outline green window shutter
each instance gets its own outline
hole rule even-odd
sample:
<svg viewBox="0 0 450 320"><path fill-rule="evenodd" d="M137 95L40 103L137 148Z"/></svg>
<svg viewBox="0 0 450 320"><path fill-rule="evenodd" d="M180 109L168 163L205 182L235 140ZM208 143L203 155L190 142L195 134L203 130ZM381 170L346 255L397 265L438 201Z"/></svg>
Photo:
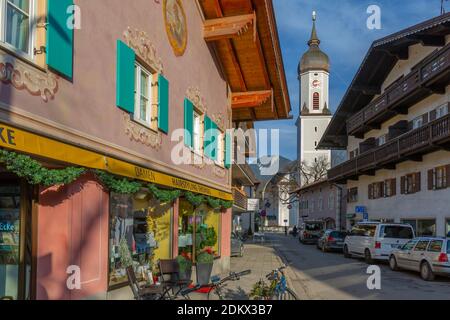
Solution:
<svg viewBox="0 0 450 320"><path fill-rule="evenodd" d="M211 159L214 160L218 160L218 144L219 132L217 124L214 122L212 122L211 129L212 129L211 136L211 143L212 147L211 152Z"/></svg>
<svg viewBox="0 0 450 320"><path fill-rule="evenodd" d="M231 167L232 159L232 143L231 134L229 133L225 133L225 140L224 144L225 148L224 153L225 151L224 160L224 164L227 169L228 169Z"/></svg>
<svg viewBox="0 0 450 320"><path fill-rule="evenodd" d="M204 120L204 155L211 159L212 157L212 150L210 149L210 145L212 141L212 136L211 132L212 126L212 121L209 117L205 115Z"/></svg>
<svg viewBox="0 0 450 320"><path fill-rule="evenodd" d="M189 147L193 147L193 138L194 140L193 133L194 111L193 104L189 99L185 99L184 102L184 119L185 137L184 142L185 140L185 145Z"/></svg>
<svg viewBox="0 0 450 320"><path fill-rule="evenodd" d="M134 113L134 108L135 100L134 96L135 86L135 54L134 50L129 47L124 43L118 39L117 44L117 77L116 100L117 106L130 113Z"/></svg>
<svg viewBox="0 0 450 320"><path fill-rule="evenodd" d="M73 28L67 27L67 22L72 13L67 13L68 8L73 5L73 0L47 0L47 10L48 24L46 34L46 61L48 66L62 75L70 79L73 78Z"/></svg>
<svg viewBox="0 0 450 320"><path fill-rule="evenodd" d="M158 78L158 128L163 132L167 134L169 131L169 83L167 79L159 73Z"/></svg>

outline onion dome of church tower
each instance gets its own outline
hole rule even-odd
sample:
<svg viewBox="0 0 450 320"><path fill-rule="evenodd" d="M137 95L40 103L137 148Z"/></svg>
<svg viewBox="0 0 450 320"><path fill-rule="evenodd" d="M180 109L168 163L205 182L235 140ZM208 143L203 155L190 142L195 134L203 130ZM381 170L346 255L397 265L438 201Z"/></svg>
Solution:
<svg viewBox="0 0 450 320"><path fill-rule="evenodd" d="M313 21L313 26L311 36L308 42L309 48L307 52L302 56L300 63L298 67L298 75L310 71L316 71L321 70L329 72L330 68L330 61L328 55L323 52L319 47L320 41L317 35L316 26L316 14L314 11L312 19Z"/></svg>

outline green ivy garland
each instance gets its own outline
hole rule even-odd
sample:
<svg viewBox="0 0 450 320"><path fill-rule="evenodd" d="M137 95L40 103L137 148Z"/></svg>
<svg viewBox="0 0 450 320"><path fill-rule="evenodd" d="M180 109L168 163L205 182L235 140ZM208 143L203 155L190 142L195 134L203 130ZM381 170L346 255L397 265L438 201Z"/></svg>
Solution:
<svg viewBox="0 0 450 320"><path fill-rule="evenodd" d="M0 150L0 162L5 163L7 169L13 172L20 177L25 178L31 185L41 185L48 187L55 185L64 185L69 184L74 181L86 171L84 168L68 167L64 169L48 169L44 167L37 161L28 156L4 150Z"/></svg>
<svg viewBox="0 0 450 320"><path fill-rule="evenodd" d="M28 156L5 150L0 150L0 162L5 163L7 169L12 172L25 179L32 185L42 185L46 187L70 184L86 172L86 168L69 167L62 169L48 169L44 167L37 161ZM157 199L163 203L169 203L184 195L187 201L196 208L205 203L215 210L222 208L228 209L232 207L234 201L227 201L212 197L193 193L188 191L184 192L180 190L169 190L159 189L155 184L149 184L148 189ZM94 172L104 185L113 192L121 194L134 194L140 191L144 187L143 183L126 178L122 178L101 170L94 170Z"/></svg>
<svg viewBox="0 0 450 320"><path fill-rule="evenodd" d="M134 194L140 191L143 186L142 183L125 178L120 178L116 176L101 170L95 170L95 174L108 189L116 193L121 194Z"/></svg>
<svg viewBox="0 0 450 320"><path fill-rule="evenodd" d="M204 203L205 201L205 197L202 195L197 195L191 192L185 192L184 195L187 201L193 205L195 209L197 207L198 207Z"/></svg>
<svg viewBox="0 0 450 320"><path fill-rule="evenodd" d="M149 190L160 202L165 203L173 202L174 201L182 195L182 191L180 190L168 190L160 189L153 184L149 184L148 187Z"/></svg>

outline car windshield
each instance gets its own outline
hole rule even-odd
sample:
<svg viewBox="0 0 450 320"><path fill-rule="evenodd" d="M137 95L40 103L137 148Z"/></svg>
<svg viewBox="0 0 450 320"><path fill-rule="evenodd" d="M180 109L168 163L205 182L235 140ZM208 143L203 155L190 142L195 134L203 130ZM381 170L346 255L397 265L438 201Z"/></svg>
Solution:
<svg viewBox="0 0 450 320"><path fill-rule="evenodd" d="M331 232L330 236L334 238L338 238L342 239L345 238L346 234L343 232L338 231L335 231Z"/></svg>
<svg viewBox="0 0 450 320"><path fill-rule="evenodd" d="M383 226L380 232L380 236L384 238L405 239L413 239L414 237L413 232L411 227L403 226Z"/></svg>
<svg viewBox="0 0 450 320"><path fill-rule="evenodd" d="M318 231L322 230L323 226L321 223L309 223L305 225L305 230L310 231Z"/></svg>

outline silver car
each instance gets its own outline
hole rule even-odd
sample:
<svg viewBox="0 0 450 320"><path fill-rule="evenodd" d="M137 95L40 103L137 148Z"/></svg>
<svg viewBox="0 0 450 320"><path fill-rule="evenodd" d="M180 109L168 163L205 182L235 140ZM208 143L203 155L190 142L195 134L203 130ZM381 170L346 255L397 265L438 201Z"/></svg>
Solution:
<svg viewBox="0 0 450 320"><path fill-rule="evenodd" d="M390 268L395 271L401 269L405 269L419 272L422 278L427 281L431 281L435 279L435 275L450 276L450 238L424 237L420 237L410 241L401 248L393 251L389 259Z"/></svg>

